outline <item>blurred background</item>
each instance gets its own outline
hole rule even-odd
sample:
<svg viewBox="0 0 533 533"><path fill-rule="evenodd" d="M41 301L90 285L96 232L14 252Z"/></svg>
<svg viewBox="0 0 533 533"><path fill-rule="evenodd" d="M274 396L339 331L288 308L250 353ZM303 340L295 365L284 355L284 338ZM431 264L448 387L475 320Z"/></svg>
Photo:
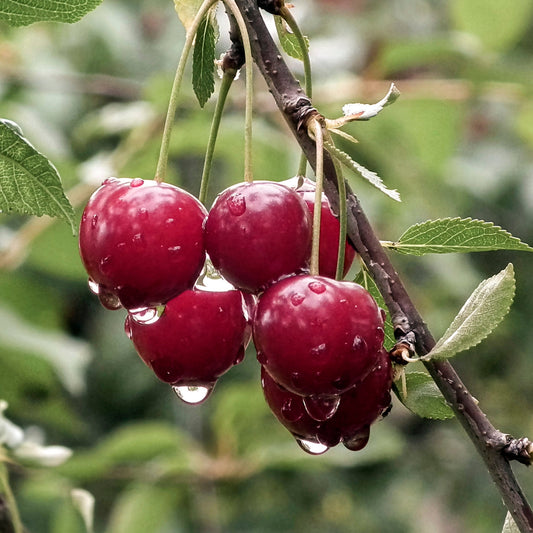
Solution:
<svg viewBox="0 0 533 533"><path fill-rule="evenodd" d="M108 533L341 532L489 533L501 530L506 511L478 456L457 422L418 419L395 400L391 415L373 427L370 443L361 453L336 448L319 457L307 456L267 410L259 383L259 368L251 347L243 363L221 378L212 396L201 406L186 406L143 365L123 331L124 311L105 311L88 289L74 237L66 223L1 214L0 225L0 398L9 403L5 416L43 442L71 447L74 456L56 469L23 462L9 467L23 522L31 533L77 533L85 530L69 496L72 488L85 488L95 496L95 531ZM341 115L344 103L379 101L394 80L403 96L374 120L346 127L361 143L341 146L403 196L399 205L358 179L346 174L382 240L396 240L411 224L441 217L472 217L494 222L531 245L533 234L533 0L483 0L297 0L293 11L304 33L310 37L316 107L330 119ZM107 175L150 179L155 171L164 112L185 35L170 0L107 0L76 25L38 24L19 29L0 24L0 116L18 122L27 138L56 165L79 216L89 195ZM513 309L489 340L457 357L454 365L495 426L513 435L533 437L533 327L533 282L531 257L526 253L497 252L466 255L411 257L393 254L392 258L430 329L439 338L477 284L513 262L518 288ZM182 89L172 142L169 181L197 194L215 98L201 110L187 81ZM259 76L255 76L254 169L256 179L284 180L296 174L299 153ZM209 203L220 189L243 179L243 79L233 86L217 145ZM533 497L532 474L519 464L514 468L526 493ZM220 9L221 53L228 47L227 27ZM297 75L302 76L301 64L289 60Z"/></svg>

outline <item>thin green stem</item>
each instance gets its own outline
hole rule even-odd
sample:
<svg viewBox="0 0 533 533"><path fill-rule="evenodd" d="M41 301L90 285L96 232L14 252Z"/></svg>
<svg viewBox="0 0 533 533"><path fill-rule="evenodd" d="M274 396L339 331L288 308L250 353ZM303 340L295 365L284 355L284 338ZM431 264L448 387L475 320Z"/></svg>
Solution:
<svg viewBox="0 0 533 533"><path fill-rule="evenodd" d="M319 257L320 239L321 211L323 187L324 167L324 142L322 126L320 122L315 119L310 125L310 131L314 134L316 145L316 161L315 172L316 182L314 206L313 221L313 229L312 246L310 268L310 275L319 275Z"/></svg>
<svg viewBox="0 0 533 533"><path fill-rule="evenodd" d="M218 97L213 116L204 163L199 195L199 200L205 205L212 163L213 155L215 147L222 115L229 90L236 76L236 71L232 69L228 69L224 73L221 84Z"/></svg>
<svg viewBox="0 0 533 533"><path fill-rule="evenodd" d="M340 280L344 277L344 257L346 250L346 228L347 224L346 201L346 183L342 174L342 166L339 160L335 156L335 154L330 154L334 164L337 177L337 185L339 192L339 246L337 254L337 269L335 273L335 279ZM328 143L333 144L333 140L328 130L326 130L326 139Z"/></svg>
<svg viewBox="0 0 533 533"><path fill-rule="evenodd" d="M310 100L312 97L312 79L311 64L308 49L308 43L301 31L289 8L285 5L283 5L280 10L280 15L285 21L296 38L300 47L304 69L304 81L305 91ZM307 159L304 153L302 151L297 175L305 176L307 165Z"/></svg>
<svg viewBox="0 0 533 533"><path fill-rule="evenodd" d="M209 10L219 0L204 0L197 13L191 25L187 30L185 43L178 65L172 87L163 132L160 151L156 169L155 180L160 183L165 179L167 170L170 139L174 122L178 99L179 94L188 57L193 45L198 28L203 18Z"/></svg>
<svg viewBox="0 0 533 533"><path fill-rule="evenodd" d="M11 523L14 533L23 533L23 527L15 500L9 481L9 474L5 463L0 461L0 494L7 505L7 511L10 513Z"/></svg>
<svg viewBox="0 0 533 533"><path fill-rule="evenodd" d="M245 57L246 87L245 106L245 136L244 159L244 180L249 183L253 182L252 161L252 124L253 102L253 60L250 41L247 28L243 17L234 0L223 0L224 3L234 16L240 31Z"/></svg>

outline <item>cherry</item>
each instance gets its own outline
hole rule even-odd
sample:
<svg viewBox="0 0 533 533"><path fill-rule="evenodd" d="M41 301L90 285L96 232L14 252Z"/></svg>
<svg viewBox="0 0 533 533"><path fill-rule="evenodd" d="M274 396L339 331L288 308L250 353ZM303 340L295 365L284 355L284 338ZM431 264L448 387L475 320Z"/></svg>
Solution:
<svg viewBox="0 0 533 533"><path fill-rule="evenodd" d="M336 396L346 391L362 380L375 365L384 340L383 319L382 312L370 294L360 285L350 282L337 281L321 276L300 275L284 279L273 285L263 293L257 306L253 326L253 336L258 359L275 381L290 391L303 396Z"/></svg>
<svg viewBox="0 0 533 533"><path fill-rule="evenodd" d="M338 219L333 213L328 198L322 193L321 208L320 238L319 255L319 274L334 279L336 276L336 272L340 226ZM312 216L314 212L315 190L315 183L307 178L294 177L281 183L294 189L304 200ZM355 250L348 241L346 241L343 274L345 276L350 268L355 257ZM303 182L298 187L300 179Z"/></svg>
<svg viewBox="0 0 533 533"><path fill-rule="evenodd" d="M391 399L392 373L390 359L386 350L381 350L377 364L361 382L341 395L338 409L330 419L321 422L313 419L306 410L303 397L290 392L276 382L262 366L261 383L265 398L272 412L285 428L291 432L302 448L311 453L322 453L342 441L343 445L353 451L361 450L367 444L370 434L370 426L389 408ZM313 452L313 448L319 451Z"/></svg>
<svg viewBox="0 0 533 533"><path fill-rule="evenodd" d="M108 178L91 197L82 215L79 234L79 250L84 265L90 277L90 285L99 296L104 306L113 309L123 306L129 309L148 307L164 303L183 291L192 287L203 265L205 258L203 224L208 212L194 196L175 186L150 180Z"/></svg>
<svg viewBox="0 0 533 533"><path fill-rule="evenodd" d="M233 366L243 360L246 346L251 338L250 310L241 291L231 290L216 292L195 288L186 291L169 301L160 317L138 317L130 313L126 319L125 329L141 358L154 372L159 379L176 387L202 387L210 390L218 378Z"/></svg>
<svg viewBox="0 0 533 533"><path fill-rule="evenodd" d="M228 188L217 197L209 213L205 228L206 236L206 249L216 269L231 283L237 287L252 293L257 293L284 276L303 272L308 268L311 248L312 222L306 205L297 193L280 183L256 181L252 183L241 183Z"/></svg>

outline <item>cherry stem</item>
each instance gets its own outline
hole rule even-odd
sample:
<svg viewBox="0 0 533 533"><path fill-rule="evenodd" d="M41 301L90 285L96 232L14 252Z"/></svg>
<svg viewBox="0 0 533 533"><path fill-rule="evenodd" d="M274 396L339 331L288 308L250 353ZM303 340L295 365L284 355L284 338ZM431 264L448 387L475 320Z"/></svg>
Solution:
<svg viewBox="0 0 533 533"><path fill-rule="evenodd" d="M311 65L308 48L308 44L297 23L292 14L291 10L284 4L280 9L279 14L285 21L296 38L298 42L302 56L302 60L304 69L304 77L305 91L308 97L312 99L312 78ZM307 165L307 158L304 152L302 150L297 176L305 176Z"/></svg>
<svg viewBox="0 0 533 533"><path fill-rule="evenodd" d="M13 533L22 533L24 531L17 505L9 481L9 475L8 470L4 462L0 461L0 502L2 502L0 514L0 531L13 531ZM0 447L0 455L4 455L5 450Z"/></svg>
<svg viewBox="0 0 533 533"><path fill-rule="evenodd" d="M201 180L199 195L199 201L205 205L212 164L212 161L220 124L228 93L235 78L237 71L233 69L227 69L224 72L212 121L206 152Z"/></svg>
<svg viewBox="0 0 533 533"><path fill-rule="evenodd" d="M321 215L324 169L324 161L323 157L324 151L324 140L322 126L318 119L313 119L309 126L310 132L315 136L316 150L316 156L315 171L316 183L314 205L313 222L312 245L310 268L310 275L315 276L319 274L319 259L320 237Z"/></svg>
<svg viewBox="0 0 533 533"><path fill-rule="evenodd" d="M188 57L201 21L209 10L218 0L204 0L186 33L186 38L185 42L175 75L170 95L162 138L160 152L156 169L155 180L159 183L165 181L167 169L170 139L174 122L178 99L179 94Z"/></svg>
<svg viewBox="0 0 533 533"><path fill-rule="evenodd" d="M245 58L246 85L245 104L245 135L244 158L244 180L249 183L253 182L252 161L252 129L253 107L253 66L254 64L249 36L245 21L237 5L234 0L223 0L224 3L231 12L237 23L241 36Z"/></svg>

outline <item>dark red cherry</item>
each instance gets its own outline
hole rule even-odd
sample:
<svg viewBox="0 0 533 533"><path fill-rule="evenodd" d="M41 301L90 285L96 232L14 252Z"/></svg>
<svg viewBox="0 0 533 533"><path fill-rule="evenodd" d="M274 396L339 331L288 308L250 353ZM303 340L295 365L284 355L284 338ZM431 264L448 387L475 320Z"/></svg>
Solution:
<svg viewBox="0 0 533 533"><path fill-rule="evenodd" d="M160 380L178 387L211 387L218 378L233 366L241 362L251 335L249 310L242 293L236 289L220 292L201 290L195 288L184 292L167 303L162 314L159 318L153 313L148 317L130 313L126 319L125 328L127 334L133 342L138 353L143 360L154 372Z"/></svg>
<svg viewBox="0 0 533 533"><path fill-rule="evenodd" d="M328 198L322 193L321 210L320 237L319 256L319 274L334 279L336 276L336 272L340 226L338 219L333 213ZM307 178L294 177L281 183L294 189L304 200L312 216L314 213L315 189L315 183ZM353 262L356 253L354 248L346 240L343 273L345 277Z"/></svg>
<svg viewBox="0 0 533 533"><path fill-rule="evenodd" d="M284 276L303 272L308 268L311 246L312 224L308 209L299 195L289 188L279 183L258 181L251 183L241 183L228 188L219 195L211 208L206 224L206 249L216 269L232 284L251 293L257 293Z"/></svg>
<svg viewBox="0 0 533 533"><path fill-rule="evenodd" d="M107 308L117 308L120 304L129 309L158 305L169 300L181 292L192 287L204 263L205 256L203 224L208 212L194 196L175 186L150 180L109 178L91 197L82 215L79 236L79 246L81 258L90 278L91 288L101 296L102 302Z"/></svg>
<svg viewBox="0 0 533 533"><path fill-rule="evenodd" d="M259 299L253 325L253 335L259 361L276 381L290 391L303 396L336 396L346 391L362 380L376 364L384 340L383 321L381 311L372 297L362 286L351 282L336 281L322 276L299 275L284 279L267 289Z"/></svg>

